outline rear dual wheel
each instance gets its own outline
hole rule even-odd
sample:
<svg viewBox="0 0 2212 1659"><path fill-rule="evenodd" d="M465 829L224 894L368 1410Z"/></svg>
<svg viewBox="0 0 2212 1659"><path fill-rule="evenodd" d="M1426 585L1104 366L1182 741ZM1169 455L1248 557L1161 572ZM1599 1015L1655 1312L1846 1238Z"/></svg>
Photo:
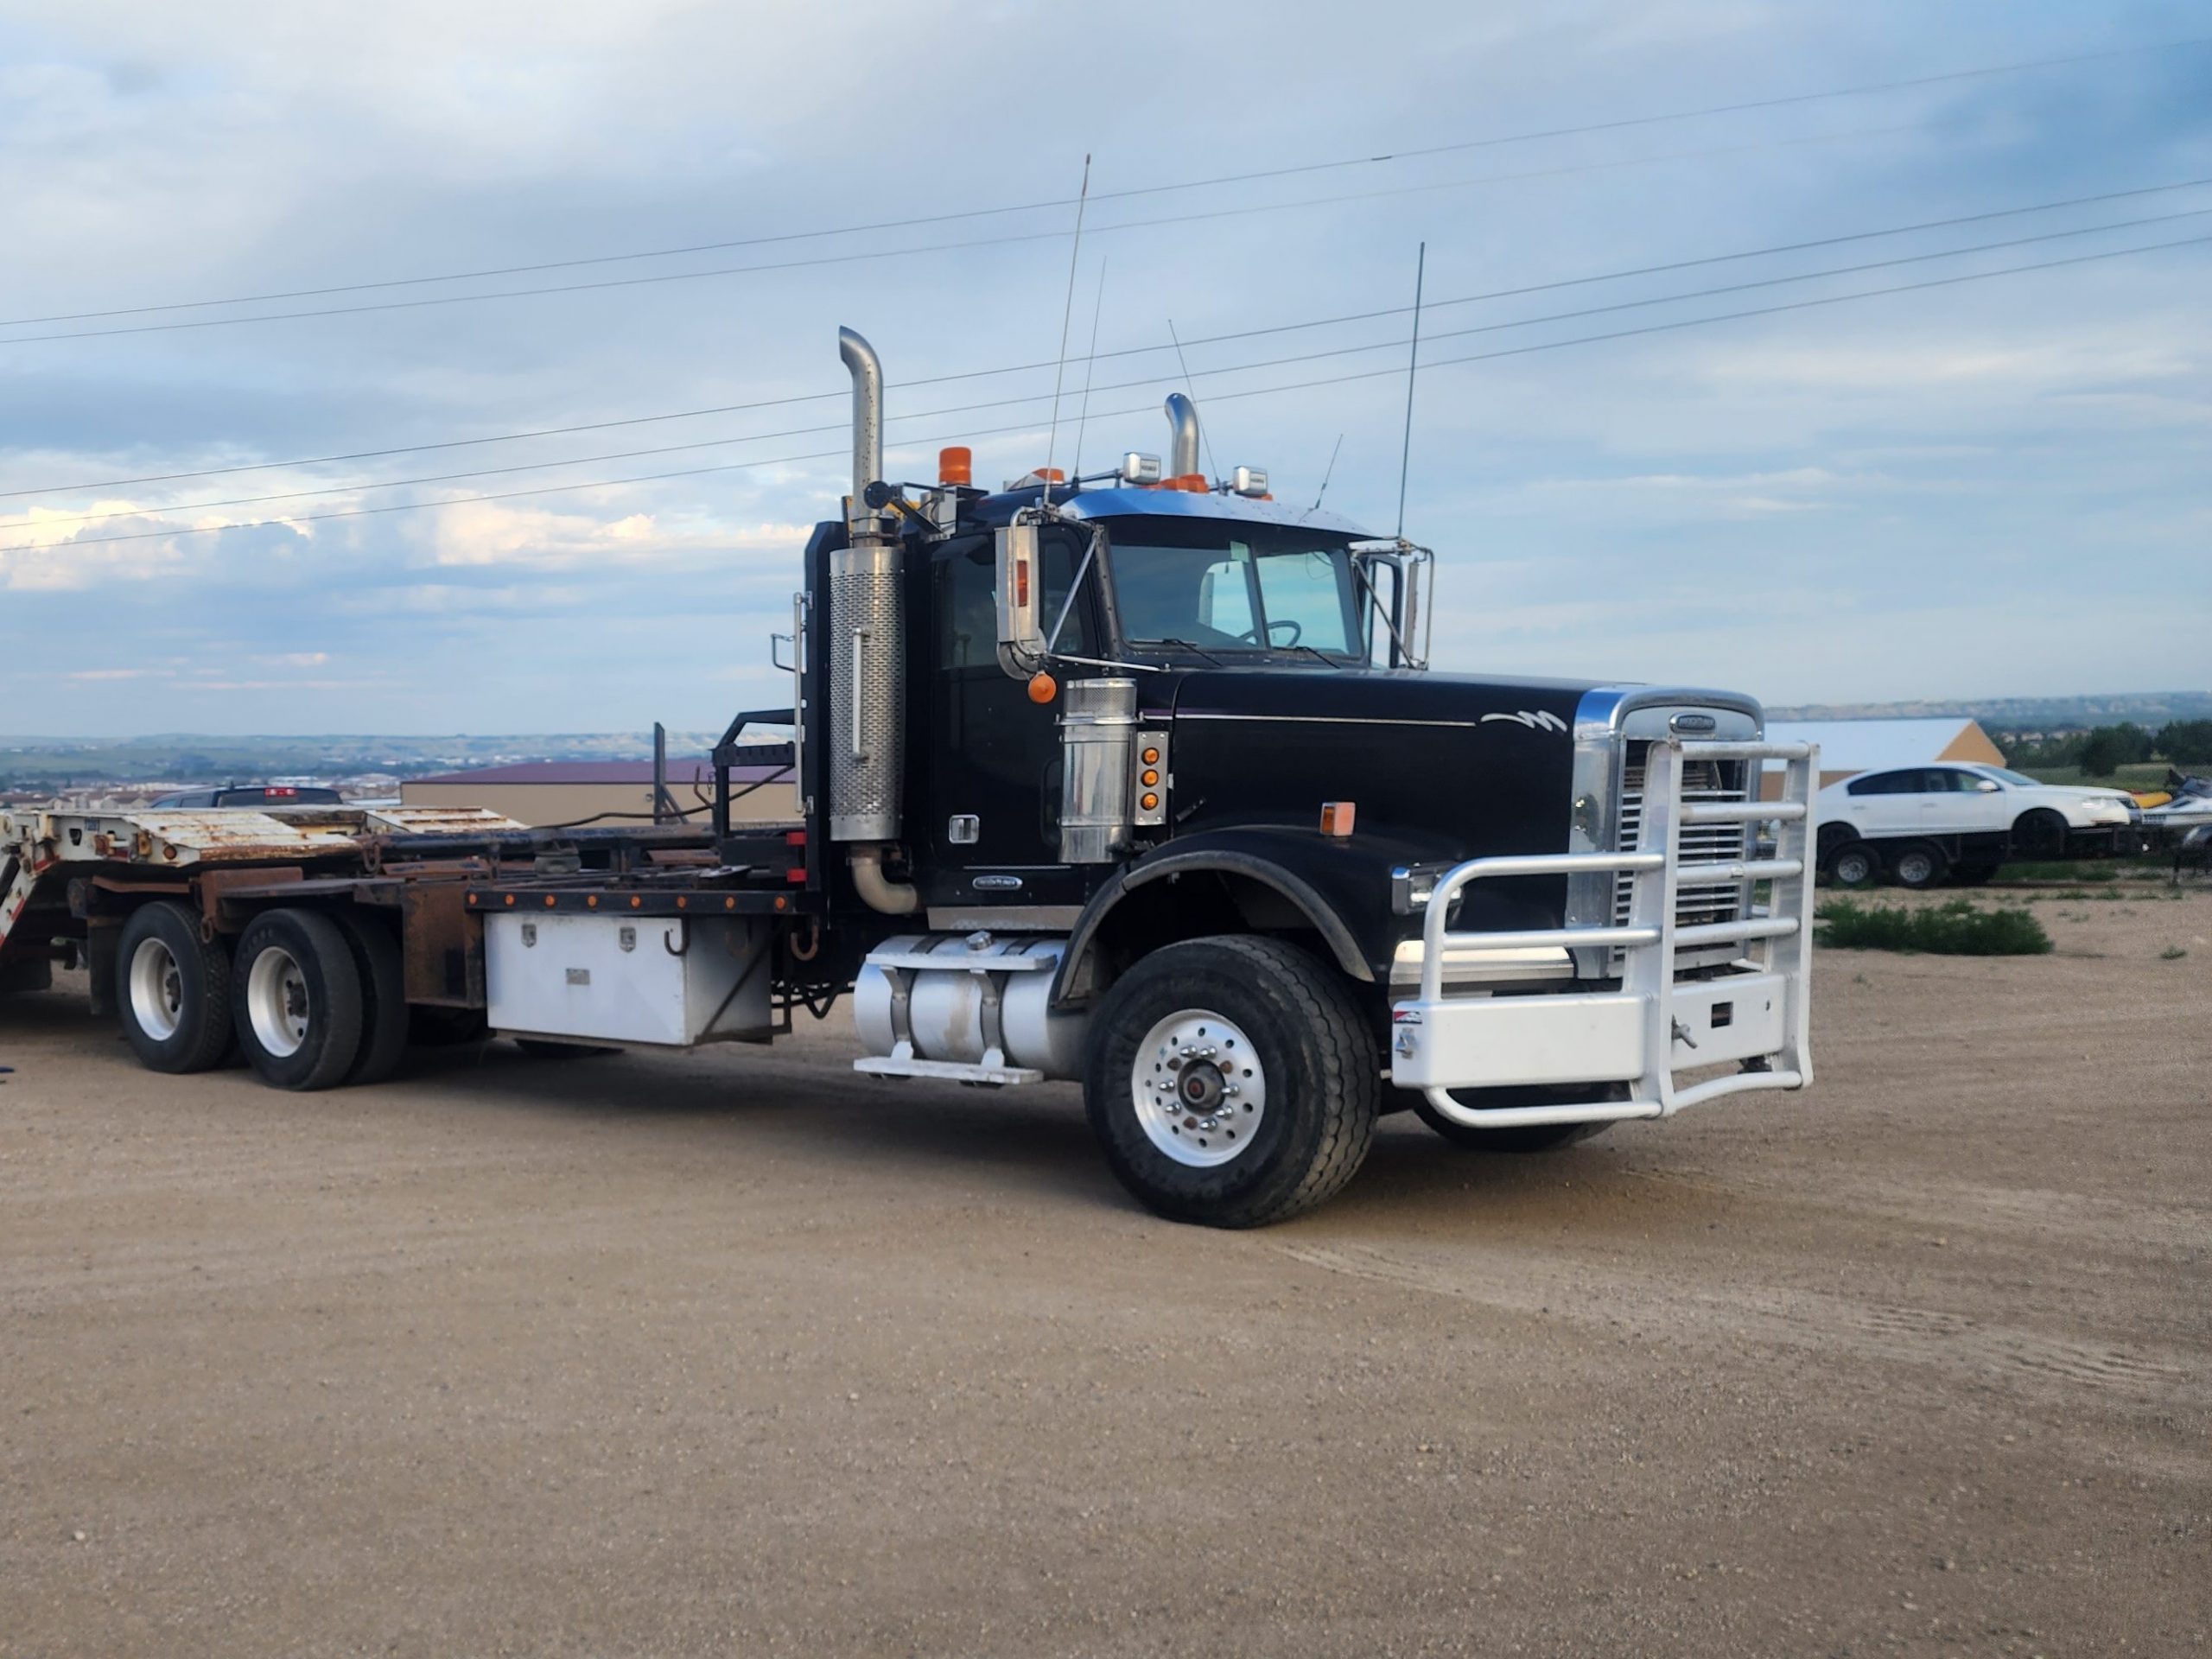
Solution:
<svg viewBox="0 0 2212 1659"><path fill-rule="evenodd" d="M1827 867L1830 878L1837 887L1853 889L1870 887L1878 883L1882 874L1882 863L1879 855L1871 844L1863 841L1851 841L1841 845L1830 855Z"/></svg>
<svg viewBox="0 0 2212 1659"><path fill-rule="evenodd" d="M410 1023L398 943L391 930L373 915L285 908L266 912L255 918L240 939L231 977L238 1039L249 1062L264 1082L302 1091L379 1081L391 1075L405 1055Z"/></svg>
<svg viewBox="0 0 2212 1659"><path fill-rule="evenodd" d="M220 937L203 937L200 918L186 905L159 899L134 909L119 931L115 962L115 998L124 1036L143 1065L158 1073L183 1074L212 1069L222 1062L232 1039L232 961Z"/></svg>

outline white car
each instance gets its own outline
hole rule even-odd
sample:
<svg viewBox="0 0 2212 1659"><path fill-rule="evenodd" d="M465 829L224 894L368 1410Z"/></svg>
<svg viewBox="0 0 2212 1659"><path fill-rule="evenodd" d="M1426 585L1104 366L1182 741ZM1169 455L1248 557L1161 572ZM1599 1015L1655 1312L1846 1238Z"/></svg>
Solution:
<svg viewBox="0 0 2212 1659"><path fill-rule="evenodd" d="M2131 795L2117 789L2047 785L2000 766L1947 763L1862 772L1824 787L1817 797L1818 844L1825 869L1841 886L1863 886L1879 879L1885 869L1906 887L1933 887L1950 874L1968 884L1987 880L2007 857L2056 858L2082 844L2111 844L2142 823L2142 810Z"/></svg>

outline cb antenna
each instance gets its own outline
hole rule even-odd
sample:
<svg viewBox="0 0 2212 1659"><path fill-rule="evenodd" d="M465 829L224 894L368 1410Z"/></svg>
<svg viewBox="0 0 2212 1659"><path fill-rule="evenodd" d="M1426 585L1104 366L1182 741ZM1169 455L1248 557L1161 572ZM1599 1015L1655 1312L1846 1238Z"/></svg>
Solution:
<svg viewBox="0 0 2212 1659"><path fill-rule="evenodd" d="M1087 194L1091 157L1085 154L1071 254L1071 261L1056 374L1046 462L1042 476L1042 501L1049 505L1052 493L1052 465L1056 442L1058 420L1067 352L1067 344Z"/></svg>
<svg viewBox="0 0 2212 1659"><path fill-rule="evenodd" d="M1089 349L1086 359L1086 375L1077 436L1070 471L1071 480L1079 480L1081 448L1087 424L1087 416L1096 353L1096 349L1106 274L1107 260L1102 257L1096 290L1094 302L1094 315Z"/></svg>
<svg viewBox="0 0 2212 1659"><path fill-rule="evenodd" d="M1319 511L1329 484L1332 477L1334 466L1339 454L1344 434L1340 431L1335 442L1314 503L1309 512Z"/></svg>
<svg viewBox="0 0 2212 1659"><path fill-rule="evenodd" d="M1406 411L1402 452L1402 466L1395 539L1402 541L1404 513L1412 429L1425 266L1425 241L1421 242L1417 257L1416 292L1414 310L1411 353L1409 358Z"/></svg>

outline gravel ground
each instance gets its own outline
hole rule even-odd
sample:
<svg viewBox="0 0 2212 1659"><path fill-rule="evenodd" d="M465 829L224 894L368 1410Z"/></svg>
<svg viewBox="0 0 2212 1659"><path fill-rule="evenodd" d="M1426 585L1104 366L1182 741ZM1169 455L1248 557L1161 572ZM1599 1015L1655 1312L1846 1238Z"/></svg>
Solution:
<svg viewBox="0 0 2212 1659"><path fill-rule="evenodd" d="M2212 894L2121 899L2039 898L2057 955L1992 961L1825 953L1818 969L1815 1090L1719 1104L1541 1159L1471 1159L1394 1118L1352 1190L1318 1216L1252 1235L1180 1230L1137 1211L1102 1169L1070 1089L993 1093L856 1079L842 1020L772 1051L539 1062L501 1046L426 1054L394 1085L310 1097L264 1091L240 1072L158 1078L61 994L1 1005L0 1293L0 1655L984 1654L2169 1655L2206 1648L2211 1626Z"/></svg>

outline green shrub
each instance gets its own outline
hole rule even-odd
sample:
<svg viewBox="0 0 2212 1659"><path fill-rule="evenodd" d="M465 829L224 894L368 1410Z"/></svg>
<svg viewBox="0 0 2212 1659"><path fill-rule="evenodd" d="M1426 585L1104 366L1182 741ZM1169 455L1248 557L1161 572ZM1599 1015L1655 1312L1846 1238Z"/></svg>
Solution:
<svg viewBox="0 0 2212 1659"><path fill-rule="evenodd" d="M1932 909L1859 904L1844 899L1821 905L1817 912L1818 942L1826 947L1977 956L2047 954L2053 949L2050 936L2035 917L2024 910L2010 909L1981 910L1963 898Z"/></svg>

